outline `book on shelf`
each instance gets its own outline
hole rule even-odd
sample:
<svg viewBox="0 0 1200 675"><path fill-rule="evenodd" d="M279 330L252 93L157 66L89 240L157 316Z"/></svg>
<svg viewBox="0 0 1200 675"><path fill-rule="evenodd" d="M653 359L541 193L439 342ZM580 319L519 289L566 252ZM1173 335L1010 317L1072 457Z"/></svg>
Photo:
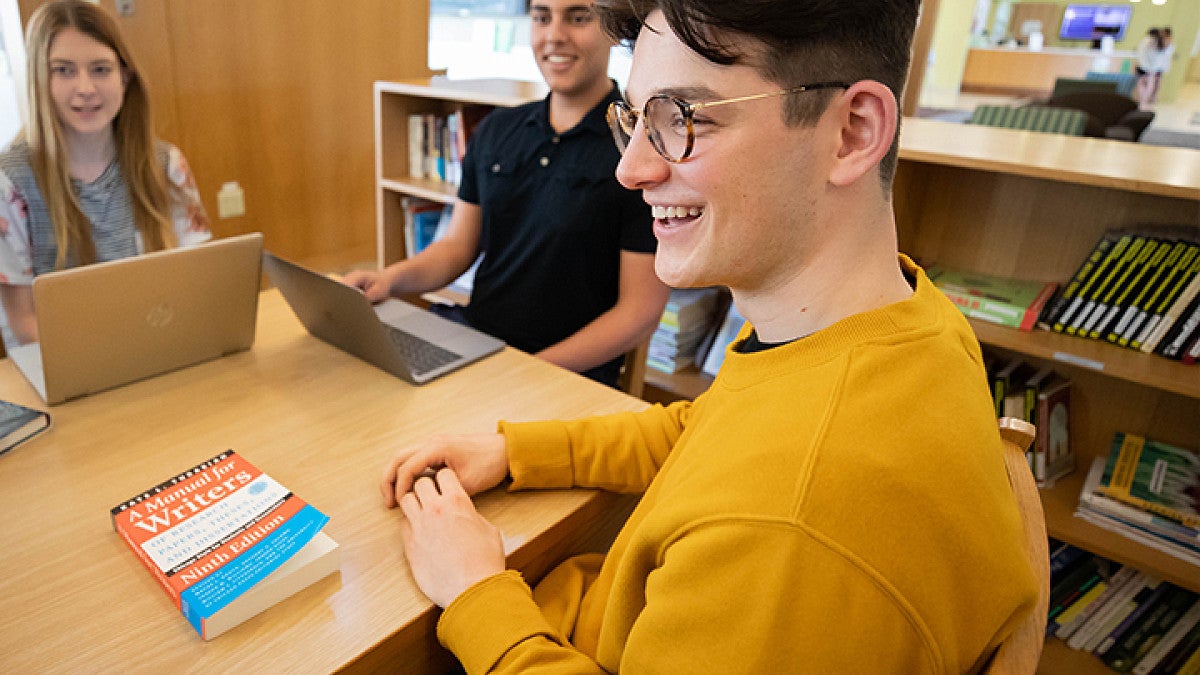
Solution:
<svg viewBox="0 0 1200 675"><path fill-rule="evenodd" d="M401 204L404 215L404 239L407 258L419 253L437 238L439 227L446 209L452 208L435 201L411 196L406 196L401 199Z"/></svg>
<svg viewBox="0 0 1200 675"><path fill-rule="evenodd" d="M1118 624L1110 630L1106 636L1099 642L1094 650L1093 654L1104 659L1118 642L1124 639L1135 626L1139 624L1150 609L1159 603L1174 586L1160 579L1157 583L1147 586L1139 591L1129 602L1129 611L1124 614Z"/></svg>
<svg viewBox="0 0 1200 675"><path fill-rule="evenodd" d="M1075 296L1051 326L1053 332L1064 332L1074 335L1081 316L1088 312L1100 290L1113 274L1132 241L1133 235L1126 233L1120 235L1097 264L1093 268Z"/></svg>
<svg viewBox="0 0 1200 675"><path fill-rule="evenodd" d="M1075 455L1072 448L1070 434L1070 416L1071 380L1051 370L1048 374L1045 369L1037 373L1031 381L1026 384L1026 389L1034 391L1035 400L1032 417L1028 419L1037 429L1032 447L1031 469L1039 486L1046 487L1075 469Z"/></svg>
<svg viewBox="0 0 1200 675"><path fill-rule="evenodd" d="M1098 338L1100 332L1104 327L1101 322L1111 318L1111 313L1119 309L1115 306L1132 284L1132 280L1144 266L1150 255L1158 246L1158 241L1150 237L1135 235L1118 264L1102 286L1098 287L1094 301L1089 309L1080 315L1077 325L1076 334L1082 337Z"/></svg>
<svg viewBox="0 0 1200 675"><path fill-rule="evenodd" d="M647 361L647 366L663 372L673 373L694 364L699 346L713 329L715 309L718 303L719 291L714 287L705 288L673 289L665 306L658 325L649 342Z"/></svg>
<svg viewBox="0 0 1200 675"><path fill-rule="evenodd" d="M1200 456L1196 452L1133 434L1116 432L1104 472L1111 475L1111 481L1100 488L1103 493L1118 500L1176 521L1193 528L1200 527Z"/></svg>
<svg viewBox="0 0 1200 675"><path fill-rule="evenodd" d="M339 546L321 530L329 518L230 449L114 506L111 510L113 526L203 639L214 638L338 569Z"/></svg>
<svg viewBox="0 0 1200 675"><path fill-rule="evenodd" d="M1136 675L1149 675L1164 659L1173 648L1180 643L1195 626L1200 623L1200 602L1194 602L1185 612L1151 647L1134 665L1131 671Z"/></svg>
<svg viewBox="0 0 1200 675"><path fill-rule="evenodd" d="M1153 350L1161 336L1160 328L1180 302L1186 305L1200 289L1200 255L1194 255L1188 265L1180 263L1166 281L1147 310L1145 320L1140 329L1129 341L1129 347L1148 353ZM1183 311L1181 307L1175 311Z"/></svg>
<svg viewBox="0 0 1200 675"><path fill-rule="evenodd" d="M1059 624L1055 632L1056 637L1067 640L1098 611L1120 591L1121 587L1129 581L1137 573L1134 568L1127 566L1122 566L1093 588L1094 596L1081 606L1078 604L1060 616Z"/></svg>
<svg viewBox="0 0 1200 675"><path fill-rule="evenodd" d="M926 270L927 276L955 305L966 316L1026 331L1032 330L1041 311L1057 287L1057 283L1021 280L979 273L957 271L935 265Z"/></svg>
<svg viewBox="0 0 1200 675"><path fill-rule="evenodd" d="M1130 505L1106 495L1101 488L1107 485L1111 478L1111 473L1106 471L1107 463L1105 458L1094 458L1081 490L1078 508L1083 511L1090 511L1141 529L1148 533L1187 548L1200 548L1200 529L1189 527L1173 519Z"/></svg>
<svg viewBox="0 0 1200 675"><path fill-rule="evenodd" d="M1170 584L1165 584L1166 588L1159 598L1147 605L1141 617L1103 654L1102 659L1109 667L1119 672L1130 672L1186 613L1196 602L1196 594L1186 589Z"/></svg>
<svg viewBox="0 0 1200 675"><path fill-rule="evenodd" d="M1181 359L1181 363L1188 365L1193 365L1200 361L1200 334L1198 334L1192 341L1191 345L1184 350Z"/></svg>
<svg viewBox="0 0 1200 675"><path fill-rule="evenodd" d="M1020 384L1024 382L1028 367L1020 357L995 361L994 366L989 373L989 380L996 417L1002 417L1006 415L1005 402L1011 391L1017 389Z"/></svg>
<svg viewBox="0 0 1200 675"><path fill-rule="evenodd" d="M1162 581L1144 572L1139 572L1096 614L1068 641L1068 645L1075 649L1094 653L1100 644L1137 606L1139 595L1144 596L1148 589L1156 588Z"/></svg>
<svg viewBox="0 0 1200 675"><path fill-rule="evenodd" d="M1129 324L1121 333L1117 343L1121 346L1133 348L1131 343L1140 336L1147 323L1171 291L1177 288L1190 267L1200 254L1200 245L1182 240L1178 245L1182 248L1177 256L1175 250L1163 261L1163 267L1156 276L1151 287L1147 291L1145 299L1138 304Z"/></svg>
<svg viewBox="0 0 1200 675"><path fill-rule="evenodd" d="M1147 268L1143 272L1142 278L1127 305L1123 306L1116 320L1110 324L1104 339L1108 342L1124 346L1128 344L1129 338L1121 341L1131 329L1135 321L1139 322L1144 319L1144 312L1150 299L1177 264L1188 248L1188 242L1178 239L1165 240L1155 255L1147 264Z"/></svg>
<svg viewBox="0 0 1200 675"><path fill-rule="evenodd" d="M51 421L49 413L4 400L0 400L0 456L5 455L19 445L29 440L49 428Z"/></svg>
<svg viewBox="0 0 1200 675"><path fill-rule="evenodd" d="M1200 672L1200 624L1192 628L1164 657L1162 661L1150 671L1151 675L1195 675L1196 672Z"/></svg>
<svg viewBox="0 0 1200 675"><path fill-rule="evenodd" d="M715 335L701 369L703 373L715 377L723 362L730 344L735 340L745 323L745 319L738 311L735 305L731 301L719 329Z"/></svg>
<svg viewBox="0 0 1200 675"><path fill-rule="evenodd" d="M1162 336L1154 350L1156 354L1175 360L1181 360L1187 348L1200 332L1200 294L1197 294L1178 316L1170 327L1164 331ZM1200 277L1197 277L1199 283Z"/></svg>
<svg viewBox="0 0 1200 675"><path fill-rule="evenodd" d="M1140 252L1125 272L1107 299L1102 310L1094 312L1095 317L1087 326L1089 338L1108 341L1109 335L1113 336L1112 341L1116 339L1115 330L1121 317L1145 287L1172 247L1174 241L1153 237L1146 237Z"/></svg>
<svg viewBox="0 0 1200 675"><path fill-rule="evenodd" d="M423 114L408 114L407 121L407 149L409 178L420 179L425 178L425 167L424 163L425 151L424 144L425 140L424 121Z"/></svg>
<svg viewBox="0 0 1200 675"><path fill-rule="evenodd" d="M1118 239L1118 235L1112 230L1104 234L1067 283L1059 288L1045 306L1037 321L1038 326L1044 329L1051 330L1060 317L1078 296L1084 283L1088 281L1098 265L1103 261L1108 251Z"/></svg>

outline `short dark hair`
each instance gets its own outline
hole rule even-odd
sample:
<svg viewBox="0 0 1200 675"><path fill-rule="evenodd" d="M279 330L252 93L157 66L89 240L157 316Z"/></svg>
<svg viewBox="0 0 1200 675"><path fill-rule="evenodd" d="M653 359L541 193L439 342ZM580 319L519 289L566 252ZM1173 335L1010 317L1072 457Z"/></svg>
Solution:
<svg viewBox="0 0 1200 675"><path fill-rule="evenodd" d="M722 65L745 64L754 66L765 78L787 88L818 81L844 81L875 80L890 88L899 103L908 71L920 0L596 0L595 4L606 31L613 39L632 45L652 10L661 9L670 28L684 44L711 62ZM831 92L790 96L784 110L788 124L811 124L822 114L835 93ZM896 163L899 131L888 154L879 165L884 184L889 186ZM758 42L763 48L750 52L740 51L727 40L731 36L745 36Z"/></svg>

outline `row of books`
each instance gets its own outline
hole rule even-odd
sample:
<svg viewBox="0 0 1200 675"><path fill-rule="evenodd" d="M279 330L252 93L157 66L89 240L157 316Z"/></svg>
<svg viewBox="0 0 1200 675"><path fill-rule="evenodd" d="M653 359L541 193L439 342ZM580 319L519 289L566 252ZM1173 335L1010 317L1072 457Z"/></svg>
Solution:
<svg viewBox="0 0 1200 675"><path fill-rule="evenodd" d="M1003 359L989 356L985 359L997 417L1012 417L1031 422L1037 429L1035 440L1026 454L1032 472L1039 486L1045 487L1074 470L1075 460L1070 441L1070 401L1071 381L1049 367L1037 368L1019 358Z"/></svg>
<svg viewBox="0 0 1200 675"><path fill-rule="evenodd" d="M445 116L429 113L408 115L408 158L409 174L411 178L443 181L458 185L462 180L462 159L465 155L470 134L489 109L484 106L464 104Z"/></svg>
<svg viewBox="0 0 1200 675"><path fill-rule="evenodd" d="M1106 232L1070 280L1043 310L1037 322L1048 330L1089 338L1178 360L1195 361L1200 354L1200 243L1196 243L1194 230L1144 229Z"/></svg>
<svg viewBox="0 0 1200 675"><path fill-rule="evenodd" d="M448 228L453 207L430 200L411 196L406 196L400 201L404 215L404 239L406 254L410 257L424 250L428 245L442 236Z"/></svg>
<svg viewBox="0 0 1200 675"><path fill-rule="evenodd" d="M647 366L666 373L674 373L696 363L697 352L703 342L712 335L715 314L720 297L717 287L688 289L673 289L649 344Z"/></svg>
<svg viewBox="0 0 1200 675"><path fill-rule="evenodd" d="M1083 486L1075 516L1088 522L1195 565L1200 575L1200 456L1197 452L1133 434L1117 432L1108 457L1095 459Z"/></svg>
<svg viewBox="0 0 1200 675"><path fill-rule="evenodd" d="M1107 231L1065 285L960 271L937 265L928 266L927 273L932 282L967 316L1022 330L1042 329L1102 341L1191 364L1200 359L1200 243L1196 242L1194 228L1162 227Z"/></svg>
<svg viewBox="0 0 1200 675"><path fill-rule="evenodd" d="M1149 675L1195 672L1200 666L1200 597L1193 591L1161 580L1151 575L1097 556L1074 546L1051 540L1051 592L1046 634L1063 640L1073 649L1090 652L1115 671Z"/></svg>

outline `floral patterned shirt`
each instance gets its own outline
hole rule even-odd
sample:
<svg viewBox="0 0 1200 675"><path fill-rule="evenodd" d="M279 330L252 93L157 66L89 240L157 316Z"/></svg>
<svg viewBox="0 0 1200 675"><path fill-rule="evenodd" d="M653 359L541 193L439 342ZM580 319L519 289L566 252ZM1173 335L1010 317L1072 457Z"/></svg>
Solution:
<svg viewBox="0 0 1200 675"><path fill-rule="evenodd" d="M48 210L30 166L28 145L22 140L17 140L0 154L0 284L29 285L36 276L54 270L57 251ZM84 213L92 223L97 261L115 260L144 252L145 248L134 222L131 197L118 162L114 161L97 179L89 183L72 179L72 187ZM178 246L189 246L211 239L208 218L203 208L194 178L183 155L175 146L159 141L154 151L165 171L172 190L171 216ZM77 265L73 260L68 260L68 268Z"/></svg>

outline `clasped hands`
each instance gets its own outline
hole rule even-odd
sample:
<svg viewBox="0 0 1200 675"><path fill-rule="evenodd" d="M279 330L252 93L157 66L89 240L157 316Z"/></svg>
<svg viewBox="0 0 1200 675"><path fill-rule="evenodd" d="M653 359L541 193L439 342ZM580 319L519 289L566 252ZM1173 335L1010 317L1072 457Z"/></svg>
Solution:
<svg viewBox="0 0 1200 675"><path fill-rule="evenodd" d="M454 436L440 436L401 450L388 464L380 487L388 509L399 505L407 519L401 525L405 553L418 586L436 604L444 608L475 583L504 571L505 558L500 531L477 512L470 496L498 485L509 473L504 437L497 433ZM430 476L426 470L437 468L435 475Z"/></svg>

